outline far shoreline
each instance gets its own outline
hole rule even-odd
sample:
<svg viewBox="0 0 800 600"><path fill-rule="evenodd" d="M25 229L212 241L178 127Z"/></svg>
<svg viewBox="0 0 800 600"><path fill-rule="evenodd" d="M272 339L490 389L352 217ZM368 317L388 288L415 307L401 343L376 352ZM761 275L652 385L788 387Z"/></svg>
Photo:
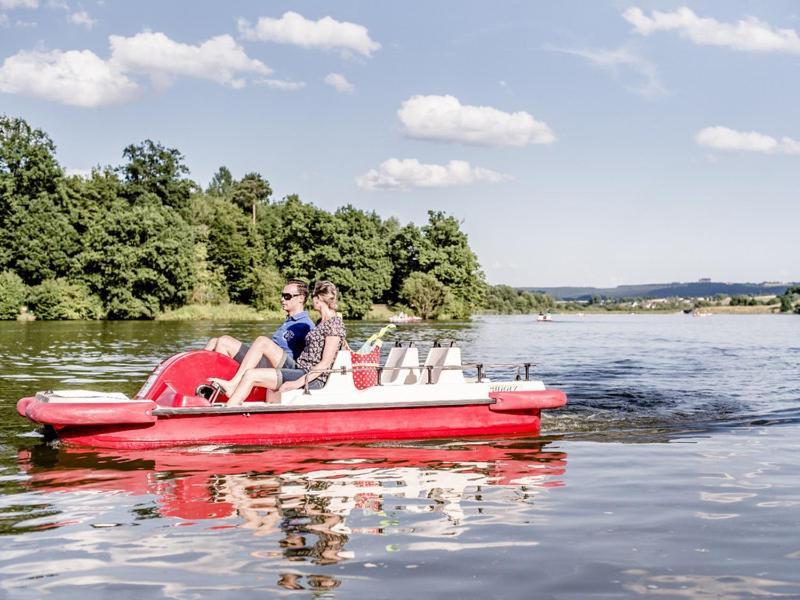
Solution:
<svg viewBox="0 0 800 600"><path fill-rule="evenodd" d="M247 305L224 304L222 305L190 305L156 315L154 319L144 319L150 321L179 322L282 322L286 315L280 311L259 311ZM572 306L566 310L550 309L548 313L557 316L606 315L651 315L692 314L673 307L661 309L655 308L608 308L602 305L579 307ZM698 308L695 312L701 316L714 314L733 315L792 315L797 313L782 313L777 305L734 306L724 305ZM353 322L372 323L387 323L394 312L383 305L373 305L372 309L361 319L348 320ZM128 322L137 320L111 319L61 319L49 320L37 319L29 313L24 313L15 320L19 322L111 321L123 321ZM527 313L502 313L487 311L476 312L470 317L495 316L529 316L534 317L541 312L535 310ZM432 323L463 322L465 319L430 319L421 323ZM312 320L315 316L312 310Z"/></svg>

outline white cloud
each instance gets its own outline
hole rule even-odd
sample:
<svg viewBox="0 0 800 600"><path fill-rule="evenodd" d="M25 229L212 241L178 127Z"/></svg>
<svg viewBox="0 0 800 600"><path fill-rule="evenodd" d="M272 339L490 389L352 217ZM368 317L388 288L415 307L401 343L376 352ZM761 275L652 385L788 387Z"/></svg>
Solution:
<svg viewBox="0 0 800 600"><path fill-rule="evenodd" d="M309 20L297 13L288 11L279 19L261 17L253 27L246 19L239 19L238 24L239 32L245 39L253 41L268 41L310 48L338 51L346 55L354 52L369 57L382 46L370 38L366 27L348 22L341 22L327 16L316 21Z"/></svg>
<svg viewBox="0 0 800 600"><path fill-rule="evenodd" d="M544 122L536 121L528 112L507 113L491 107L462 105L457 98L449 95L443 96L434 95L428 96L416 95L403 102L397 113L407 135L412 138L492 146L524 146L531 143L548 144L554 142L556 138L549 126Z"/></svg>
<svg viewBox="0 0 800 600"><path fill-rule="evenodd" d="M2 13L0 13L0 26L6 26L8 22L8 16Z"/></svg>
<svg viewBox="0 0 800 600"><path fill-rule="evenodd" d="M615 76L619 76L622 70L631 70L644 79L643 84L632 86L626 86L629 90L649 98L667 93L659 78L657 68L654 64L639 56L624 47L612 50L606 49L580 49L562 48L547 46L551 50L577 56L586 60L595 66L611 71Z"/></svg>
<svg viewBox="0 0 800 600"><path fill-rule="evenodd" d="M237 77L242 73L269 74L273 71L258 60L250 59L231 36L224 35L212 38L198 45L181 44L160 33L144 32L132 37L110 36L111 58L106 61L90 51L21 51L5 60L0 68L0 92L27 95L81 107L96 107L122 103L133 99L142 90L137 82L128 77L133 72L147 75L158 84L167 85L176 76L197 77L238 89L245 85L244 79ZM275 83L269 85L291 88L291 82Z"/></svg>
<svg viewBox="0 0 800 600"><path fill-rule="evenodd" d="M355 88L343 75L336 73L329 73L324 79L325 83L335 88L340 93L350 93L354 92Z"/></svg>
<svg viewBox="0 0 800 600"><path fill-rule="evenodd" d="M385 161L376 169L372 169L355 179L359 188L370 191L406 189L418 187L427 188L439 188L472 184L478 182L489 182L493 183L509 180L509 176L487 169L479 167L472 167L468 162L459 160L451 160L445 165L420 163L417 159L402 159L392 158Z"/></svg>
<svg viewBox="0 0 800 600"><path fill-rule="evenodd" d="M111 61L122 70L144 73L148 75L160 84L166 84L175 76L186 76L209 80L236 88L243 88L246 81L236 76L240 73L272 74L272 70L260 61L248 57L242 47L229 35L221 35L210 39L198 45L192 45L176 42L162 33L144 32L128 38L114 35L109 37L112 53Z"/></svg>
<svg viewBox="0 0 800 600"><path fill-rule="evenodd" d="M84 27L89 30L98 22L94 19L92 19L86 11L81 11L70 14L68 18L69 22L76 25Z"/></svg>
<svg viewBox="0 0 800 600"><path fill-rule="evenodd" d="M758 52L774 52L800 54L800 37L795 30L776 28L753 17L731 23L720 22L712 18L702 18L686 7L682 7L673 12L653 11L648 18L639 7L630 7L623 14L623 18L633 25L636 32L645 36L657 31L677 31L681 37L687 38L697 44L728 47L736 50Z"/></svg>
<svg viewBox="0 0 800 600"><path fill-rule="evenodd" d="M283 91L298 91L306 86L306 82L297 82L285 80L273 79L261 79L254 82L256 83L265 85L272 89Z"/></svg>
<svg viewBox="0 0 800 600"><path fill-rule="evenodd" d="M770 136L756 132L742 132L720 126L704 128L696 134L695 140L698 145L726 151L746 151L770 154L777 154L800 155L800 142L788 137L783 137L779 140Z"/></svg>
<svg viewBox="0 0 800 600"><path fill-rule="evenodd" d="M17 8L21 8L36 9L38 6L38 0L0 0L0 10L12 10Z"/></svg>
<svg viewBox="0 0 800 600"><path fill-rule="evenodd" d="M32 96L75 106L86 107L99 107L128 101L137 95L140 87L114 66L103 60L89 50L64 52L56 50L49 52L21 51L5 60L0 68L0 92Z"/></svg>

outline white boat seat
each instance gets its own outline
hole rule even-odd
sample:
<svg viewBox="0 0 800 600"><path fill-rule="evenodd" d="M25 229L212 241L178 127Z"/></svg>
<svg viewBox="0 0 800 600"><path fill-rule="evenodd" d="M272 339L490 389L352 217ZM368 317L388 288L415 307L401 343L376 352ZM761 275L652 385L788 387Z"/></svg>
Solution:
<svg viewBox="0 0 800 600"><path fill-rule="evenodd" d="M340 372L330 373L323 389L327 392L356 392L357 390L353 381L351 352L347 350L340 350L337 354L331 369L339 369L344 366L347 371L345 375Z"/></svg>
<svg viewBox="0 0 800 600"><path fill-rule="evenodd" d="M431 366L430 375L430 383L435 384L439 383L443 384L462 383L466 382L465 381L462 369L443 369L443 367L450 367L461 366L461 349L457 347L433 347L429 352L421 372L419 383L424 384L428 384L428 369L424 367Z"/></svg>
<svg viewBox="0 0 800 600"><path fill-rule="evenodd" d="M390 351L383 368L381 375L381 385L401 385L414 384L418 382L420 377L419 360L419 355L417 347L393 347Z"/></svg>

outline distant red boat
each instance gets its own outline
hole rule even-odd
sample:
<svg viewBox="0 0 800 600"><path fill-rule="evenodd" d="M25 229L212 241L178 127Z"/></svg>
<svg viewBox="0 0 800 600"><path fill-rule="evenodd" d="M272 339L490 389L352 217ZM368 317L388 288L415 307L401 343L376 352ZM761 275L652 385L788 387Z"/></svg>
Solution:
<svg viewBox="0 0 800 600"><path fill-rule="evenodd" d="M216 352L194 351L177 354L160 364L132 399L123 394L82 391L46 391L18 401L17 412L37 424L46 425L66 444L118 449L216 444L257 445L288 445L312 442L355 440L444 438L465 436L534 435L540 432L540 410L564 406L567 398L561 390L546 389L540 381L528 380L528 366L519 365L520 380L493 382L482 376L484 365L462 365L459 348L434 347L421 367L416 347L393 347L375 382L380 384L360 390L355 387L350 352L340 352L325 387L319 390L297 390L281 394L256 388L243 406L231 407L213 402L200 394L210 377L231 378L239 367L235 361ZM477 368L478 377L470 381L464 377L463 368ZM356 372L370 367L356 365Z"/></svg>

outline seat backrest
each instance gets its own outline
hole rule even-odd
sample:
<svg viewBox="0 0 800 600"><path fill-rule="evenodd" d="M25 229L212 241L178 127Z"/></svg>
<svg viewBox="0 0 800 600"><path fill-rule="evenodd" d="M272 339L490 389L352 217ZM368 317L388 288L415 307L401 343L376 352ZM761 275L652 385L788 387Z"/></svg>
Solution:
<svg viewBox="0 0 800 600"><path fill-rule="evenodd" d="M464 383L464 375L462 369L443 369L443 367L461 367L461 349L456 347L433 347L429 352L424 365L426 367L430 366L430 383L436 384L437 383L447 384L452 383ZM428 369L423 367L420 379L420 383L428 383Z"/></svg>
<svg viewBox="0 0 800 600"><path fill-rule="evenodd" d="M419 370L419 356L417 347L393 347L390 351L383 368L381 375L381 385L400 385L417 383L420 375Z"/></svg>
<svg viewBox="0 0 800 600"><path fill-rule="evenodd" d="M352 372L352 363L350 351L346 350L340 350L337 354L331 369L335 370L345 366L347 373L336 372L330 373L323 389L329 392L353 392L357 391L354 384Z"/></svg>

